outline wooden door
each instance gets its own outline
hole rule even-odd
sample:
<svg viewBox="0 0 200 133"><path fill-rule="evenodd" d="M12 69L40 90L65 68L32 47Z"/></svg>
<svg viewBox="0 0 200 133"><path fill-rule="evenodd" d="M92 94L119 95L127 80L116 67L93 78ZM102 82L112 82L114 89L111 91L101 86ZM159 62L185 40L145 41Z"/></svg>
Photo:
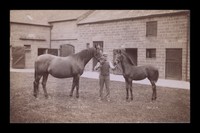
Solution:
<svg viewBox="0 0 200 133"><path fill-rule="evenodd" d="M74 47L73 45L67 44L62 44L64 45L60 45L60 55L61 57L65 57L69 55L74 53L75 52Z"/></svg>
<svg viewBox="0 0 200 133"><path fill-rule="evenodd" d="M171 79L181 80L182 78L182 49L166 49L166 78Z"/></svg>
<svg viewBox="0 0 200 133"><path fill-rule="evenodd" d="M25 48L21 46L16 46L18 47L12 47L12 56L13 60L12 65L13 68L25 68Z"/></svg>

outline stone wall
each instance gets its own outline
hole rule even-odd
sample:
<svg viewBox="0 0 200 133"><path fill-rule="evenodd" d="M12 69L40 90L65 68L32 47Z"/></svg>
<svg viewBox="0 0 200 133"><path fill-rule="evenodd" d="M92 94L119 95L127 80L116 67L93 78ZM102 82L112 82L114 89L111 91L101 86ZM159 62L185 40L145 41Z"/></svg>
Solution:
<svg viewBox="0 0 200 133"><path fill-rule="evenodd" d="M20 46L29 45L31 46L31 50L25 52L25 68L33 68L34 66L34 61L36 58L38 54L38 48L48 48L50 43L50 27L46 26L42 26L30 25L23 24L11 23L10 26L10 45L12 46L11 49L15 46ZM12 56L10 60L12 63Z"/></svg>
<svg viewBox="0 0 200 133"><path fill-rule="evenodd" d="M166 52L166 48L182 48L182 79L186 81L186 67L186 62L188 59L186 52L187 52L187 39L188 35L187 33L188 27L187 22L189 17L185 14L180 14L182 15L177 15L153 17L136 19L128 20L124 20L108 22L94 23L86 24L82 24L78 25L78 32L79 32L78 36L79 42L83 44L90 43L91 47L93 45L93 41L103 41L104 45L103 46L104 51L109 54L109 60L113 61L113 49L122 48L122 47L127 48L137 48L138 56L138 66L142 65L151 64L158 67L160 74L160 78L165 78L165 74ZM157 21L157 36L147 37L146 34L146 23L150 21ZM146 48L156 48L156 58L146 58ZM88 70L92 70L92 61L90 61L86 68ZM189 68L188 70L187 70L189 75Z"/></svg>

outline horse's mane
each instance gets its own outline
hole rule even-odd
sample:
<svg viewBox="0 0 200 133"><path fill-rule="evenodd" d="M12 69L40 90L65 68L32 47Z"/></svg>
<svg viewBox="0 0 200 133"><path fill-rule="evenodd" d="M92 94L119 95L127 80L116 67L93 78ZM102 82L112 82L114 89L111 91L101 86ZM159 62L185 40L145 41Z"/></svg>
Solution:
<svg viewBox="0 0 200 133"><path fill-rule="evenodd" d="M122 52L123 55L128 59L129 63L135 66L136 66L132 59L131 58L126 52Z"/></svg>
<svg viewBox="0 0 200 133"><path fill-rule="evenodd" d="M73 55L77 56L82 59L89 56L90 58L92 56L95 50L95 48L90 48L82 50L81 51Z"/></svg>

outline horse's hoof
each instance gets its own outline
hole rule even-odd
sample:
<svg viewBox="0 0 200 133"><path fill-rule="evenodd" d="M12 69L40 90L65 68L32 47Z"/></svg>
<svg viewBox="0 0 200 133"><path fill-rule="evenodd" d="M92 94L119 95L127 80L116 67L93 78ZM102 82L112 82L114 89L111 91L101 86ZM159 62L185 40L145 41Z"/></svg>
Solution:
<svg viewBox="0 0 200 133"><path fill-rule="evenodd" d="M131 98L131 102L133 99L134 98Z"/></svg>
<svg viewBox="0 0 200 133"><path fill-rule="evenodd" d="M69 96L72 97L71 93Z"/></svg>
<svg viewBox="0 0 200 133"><path fill-rule="evenodd" d="M76 98L79 98L79 96L76 96Z"/></svg>
<svg viewBox="0 0 200 133"><path fill-rule="evenodd" d="M155 101L156 99L156 97L152 98L152 101Z"/></svg>
<svg viewBox="0 0 200 133"><path fill-rule="evenodd" d="M36 98L37 98L37 94L32 95Z"/></svg>

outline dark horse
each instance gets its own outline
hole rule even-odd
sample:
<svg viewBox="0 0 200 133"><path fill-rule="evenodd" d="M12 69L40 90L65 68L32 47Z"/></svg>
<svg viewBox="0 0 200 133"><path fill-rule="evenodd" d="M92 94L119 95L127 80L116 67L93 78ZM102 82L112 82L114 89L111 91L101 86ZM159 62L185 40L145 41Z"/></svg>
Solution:
<svg viewBox="0 0 200 133"><path fill-rule="evenodd" d="M60 78L68 78L73 77L73 82L70 94L71 97L73 94L74 89L76 86L76 96L78 99L79 95L79 79L80 77L83 73L85 65L90 61L90 59L94 57L98 59L101 55L101 52L99 47L95 47L97 48L90 48L83 50L78 53L70 55L66 57L60 57L48 54L45 54L38 56L35 62L35 79L33 83L34 87L34 96L37 97L39 85L39 80L40 82L41 77L43 77L42 84L44 92L45 97L47 98L48 96L46 88L46 84L48 76L50 73L53 77Z"/></svg>
<svg viewBox="0 0 200 133"><path fill-rule="evenodd" d="M121 63L121 64L123 72L123 77L125 78L126 86L126 99L128 100L129 95L129 91L130 89L131 96L131 100L133 100L132 85L132 80L142 80L146 78L148 78L152 86L153 93L152 96L152 100L156 100L157 96L156 91L156 84L155 84L157 81L159 76L159 72L157 68L154 67L149 65L141 66L136 66L130 57L122 50L118 50L116 55L115 62L113 63L118 64L120 61Z"/></svg>

